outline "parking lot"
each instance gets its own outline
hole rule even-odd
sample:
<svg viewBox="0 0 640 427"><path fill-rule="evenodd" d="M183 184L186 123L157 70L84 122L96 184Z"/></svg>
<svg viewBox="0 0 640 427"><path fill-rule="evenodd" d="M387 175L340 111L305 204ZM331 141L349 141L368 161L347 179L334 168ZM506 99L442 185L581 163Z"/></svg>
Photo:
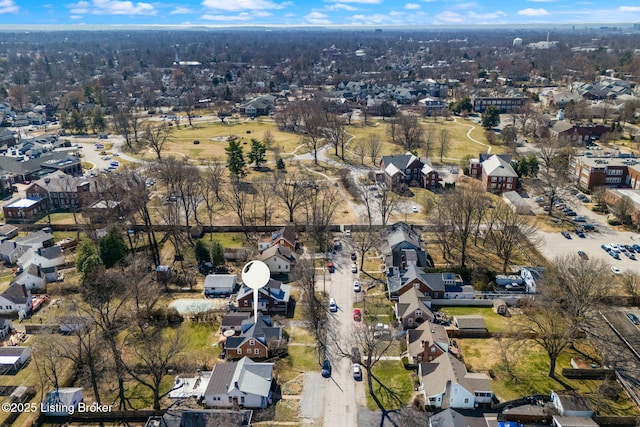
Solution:
<svg viewBox="0 0 640 427"><path fill-rule="evenodd" d="M640 255L636 254L637 260L632 260L621 253L619 261L615 259L602 249L600 245L613 243L629 245L640 244L640 234L636 232L620 231L615 230L606 223L607 217L592 211L579 201L571 201L571 206L578 214L586 217L588 223L593 224L597 230L584 233L585 237L581 238L573 231L575 227L565 223L564 230L569 232L571 238L567 239L559 232L551 232L537 231L541 241L540 251L547 259L552 260L556 257L570 253L575 254L579 251L583 251L590 258L600 258L604 260L610 265L619 268L622 272L629 271L640 275ZM534 211L538 214L544 213L541 207L531 201Z"/></svg>

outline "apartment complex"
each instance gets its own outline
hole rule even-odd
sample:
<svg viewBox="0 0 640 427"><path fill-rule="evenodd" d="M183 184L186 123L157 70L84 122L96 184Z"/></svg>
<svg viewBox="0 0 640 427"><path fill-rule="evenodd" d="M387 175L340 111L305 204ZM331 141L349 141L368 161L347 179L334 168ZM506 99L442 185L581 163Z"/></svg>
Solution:
<svg viewBox="0 0 640 427"><path fill-rule="evenodd" d="M624 157L605 157L583 156L572 156L570 163L570 171L572 175L576 180L579 187L588 190L602 186L611 188L628 187L635 189L640 189L640 160L636 158Z"/></svg>

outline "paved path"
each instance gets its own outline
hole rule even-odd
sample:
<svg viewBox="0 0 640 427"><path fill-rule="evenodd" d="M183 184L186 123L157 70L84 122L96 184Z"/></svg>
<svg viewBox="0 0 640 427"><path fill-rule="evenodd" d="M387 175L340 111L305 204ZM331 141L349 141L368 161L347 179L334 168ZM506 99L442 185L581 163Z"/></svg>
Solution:
<svg viewBox="0 0 640 427"><path fill-rule="evenodd" d="M468 126L469 128L466 135L468 139L475 143L485 147L487 148L487 153L491 153L492 148L491 146L487 144L477 140L471 136L471 133L476 127L477 126L466 123L459 122L457 118L455 117L454 116L453 121L464 126Z"/></svg>
<svg viewBox="0 0 640 427"><path fill-rule="evenodd" d="M314 424L322 419L323 413L325 393L325 385L327 380L323 378L319 372L306 372L304 380L304 385L300 401L300 415L301 419L304 424Z"/></svg>

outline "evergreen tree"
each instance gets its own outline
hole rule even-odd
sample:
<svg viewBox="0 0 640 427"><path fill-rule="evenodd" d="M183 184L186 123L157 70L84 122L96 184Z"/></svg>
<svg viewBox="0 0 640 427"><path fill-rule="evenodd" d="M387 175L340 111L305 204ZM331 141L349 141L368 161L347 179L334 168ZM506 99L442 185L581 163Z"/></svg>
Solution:
<svg viewBox="0 0 640 427"><path fill-rule="evenodd" d="M84 273L84 268L85 262L89 257L99 255L98 249L93 241L88 239L83 239L78 246L76 252L76 267L79 272Z"/></svg>
<svg viewBox="0 0 640 427"><path fill-rule="evenodd" d="M481 121L482 126L486 129L490 129L496 127L500 122L500 112L497 107L493 106L494 105L489 105L482 114Z"/></svg>
<svg viewBox="0 0 640 427"><path fill-rule="evenodd" d="M251 142L251 150L248 154L248 158L250 163L255 163L255 167L258 168L260 167L260 164L266 162L266 156L265 158L266 150L266 145L260 141L252 137Z"/></svg>
<svg viewBox="0 0 640 427"><path fill-rule="evenodd" d="M279 170L284 170L285 168L285 163L283 159L281 158L279 158L276 163L278 171Z"/></svg>
<svg viewBox="0 0 640 427"><path fill-rule="evenodd" d="M196 242L194 250L195 254L196 261L200 264L206 262L211 262L211 255L209 250L204 242L199 238Z"/></svg>
<svg viewBox="0 0 640 427"><path fill-rule="evenodd" d="M238 179L246 175L244 168L246 164L245 159L243 153L243 148L239 140L229 141L229 146L225 148L225 152L227 153L228 157L228 167L230 172L234 177Z"/></svg>
<svg viewBox="0 0 640 427"><path fill-rule="evenodd" d="M224 264L224 251L223 247L219 241L213 239L211 250L211 261L214 266L219 266Z"/></svg>
<svg viewBox="0 0 640 427"><path fill-rule="evenodd" d="M100 258L101 258L106 268L111 268L118 262L124 258L128 251L128 248L123 238L115 228L111 228L107 234L99 240L98 245Z"/></svg>

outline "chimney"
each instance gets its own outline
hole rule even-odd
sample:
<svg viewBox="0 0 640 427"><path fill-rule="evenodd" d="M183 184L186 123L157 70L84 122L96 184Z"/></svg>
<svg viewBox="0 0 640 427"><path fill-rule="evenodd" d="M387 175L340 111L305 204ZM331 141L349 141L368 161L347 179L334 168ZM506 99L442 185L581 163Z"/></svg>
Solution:
<svg viewBox="0 0 640 427"><path fill-rule="evenodd" d="M235 382L234 383L234 387L237 389L239 389L239 385L237 381Z"/></svg>

